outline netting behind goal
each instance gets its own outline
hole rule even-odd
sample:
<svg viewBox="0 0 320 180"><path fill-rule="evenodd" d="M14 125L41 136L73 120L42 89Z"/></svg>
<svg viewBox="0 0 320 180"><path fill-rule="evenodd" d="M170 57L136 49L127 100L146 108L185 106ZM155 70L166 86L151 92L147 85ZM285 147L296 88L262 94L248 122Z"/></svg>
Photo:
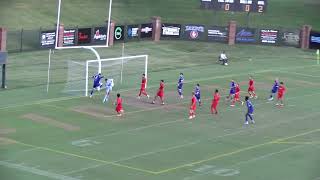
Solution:
<svg viewBox="0 0 320 180"><path fill-rule="evenodd" d="M65 87L65 91L77 95L88 95L88 91L92 89L93 81L92 76L98 73L101 65L101 71L102 75L106 78L112 78L115 85L113 89L116 91L121 89L138 88L141 80L141 74L147 74L147 67L148 55L142 55L138 56L129 56L117 58L103 59L99 62L98 60L91 60L84 62L68 61L68 80ZM104 83L104 80L101 81Z"/></svg>

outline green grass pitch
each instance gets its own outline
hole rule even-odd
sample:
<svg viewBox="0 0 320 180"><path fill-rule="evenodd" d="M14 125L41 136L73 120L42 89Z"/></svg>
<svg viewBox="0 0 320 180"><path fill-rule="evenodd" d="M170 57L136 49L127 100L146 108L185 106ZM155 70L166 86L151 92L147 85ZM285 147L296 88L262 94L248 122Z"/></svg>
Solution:
<svg viewBox="0 0 320 180"><path fill-rule="evenodd" d="M147 42L130 43L126 45L125 55L149 54L149 93L154 96L160 79L164 79L166 83L166 105L153 105L146 99L136 100L141 76L124 77L135 83L125 86L116 86L112 94L114 100L116 92L121 92L124 102L125 116L120 118L115 116L114 107L111 103L102 104L103 93L96 94L93 99L87 97L71 96L63 92L67 76L67 58L80 61L92 58L90 53L83 50L56 51L52 58L51 82L48 95L46 91L47 63L48 51L42 51L11 55L8 76L8 89L0 91L0 112L1 116L0 127L0 165L1 179L33 180L54 179L135 179L139 180L162 179L174 180L237 179L288 179L295 180L308 179L313 180L319 178L319 144L320 130L318 100L320 95L319 70L313 51L302 51L295 48L288 48L246 45L227 47L227 45L197 42L163 41L159 43ZM245 107L240 105L232 108L224 101L230 79L234 79L242 85L242 97L246 94L247 84L249 74L255 77L259 99L254 100L256 125L243 126ZM274 103L267 103L267 98L273 81L276 77L285 82L288 90L285 108L277 108ZM203 107L198 107L196 120L188 120L188 105L190 101L190 95L195 83L200 83L202 90ZM220 113L217 117L210 114L209 107L215 87L219 89L223 97L219 107ZM176 84L179 72L184 72L186 80L184 100L179 99L176 90ZM230 66L226 67L215 63L219 51L226 48L231 59ZM118 57L121 53L121 44L108 49L99 49L103 57Z"/></svg>

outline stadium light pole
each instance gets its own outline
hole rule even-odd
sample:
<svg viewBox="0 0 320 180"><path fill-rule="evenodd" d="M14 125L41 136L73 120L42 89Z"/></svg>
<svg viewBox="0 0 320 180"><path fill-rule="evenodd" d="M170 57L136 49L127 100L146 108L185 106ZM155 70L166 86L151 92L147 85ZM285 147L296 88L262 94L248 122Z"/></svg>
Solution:
<svg viewBox="0 0 320 180"><path fill-rule="evenodd" d="M108 22L107 29L107 38L106 41L107 39L106 46L109 47L109 40L110 32L111 16L112 4L112 0L109 0L109 9L108 20L107 24Z"/></svg>

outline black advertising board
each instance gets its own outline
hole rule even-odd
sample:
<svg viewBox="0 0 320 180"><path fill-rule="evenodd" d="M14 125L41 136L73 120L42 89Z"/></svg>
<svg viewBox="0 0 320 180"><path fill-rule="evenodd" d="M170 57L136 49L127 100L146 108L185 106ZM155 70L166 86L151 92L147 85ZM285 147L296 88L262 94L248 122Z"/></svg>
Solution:
<svg viewBox="0 0 320 180"><path fill-rule="evenodd" d="M310 32L310 36L309 47L312 49L320 49L320 32L312 31Z"/></svg>
<svg viewBox="0 0 320 180"><path fill-rule="evenodd" d="M219 11L231 11L250 12L262 13L266 12L267 6L268 5L267 0L200 0L200 7L204 9L211 9Z"/></svg>
<svg viewBox="0 0 320 180"><path fill-rule="evenodd" d="M96 44L106 44L107 34L107 28L105 27L96 27L94 28L93 43Z"/></svg>
<svg viewBox="0 0 320 180"><path fill-rule="evenodd" d="M236 42L241 43L255 43L256 41L255 34L256 30L252 28L243 28L239 27L238 29L237 27L236 38Z"/></svg>
<svg viewBox="0 0 320 180"><path fill-rule="evenodd" d="M290 31L283 31L281 35L281 40L283 45L290 46L298 47L300 42L300 32L297 30L294 30Z"/></svg>
<svg viewBox="0 0 320 180"><path fill-rule="evenodd" d="M84 44L88 44L92 42L91 41L92 29L90 28L79 28L78 31L78 38L77 36L78 44L80 45Z"/></svg>
<svg viewBox="0 0 320 180"><path fill-rule="evenodd" d="M184 38L191 40L198 40L203 39L205 28L203 25L185 25L184 32Z"/></svg>
<svg viewBox="0 0 320 180"><path fill-rule="evenodd" d="M56 33L53 29L52 31L42 31L41 34L41 39L40 46L43 48L53 48L55 47Z"/></svg>
<svg viewBox="0 0 320 180"><path fill-rule="evenodd" d="M162 30L161 35L162 37L166 37L179 38L181 33L181 25L179 24L171 24L165 23L163 24L162 25Z"/></svg>
<svg viewBox="0 0 320 180"><path fill-rule="evenodd" d="M124 26L115 26L114 33L114 39L115 41L119 41L124 40Z"/></svg>
<svg viewBox="0 0 320 180"><path fill-rule="evenodd" d="M265 44L278 44L278 39L279 31L274 29L261 29L260 32L260 43Z"/></svg>
<svg viewBox="0 0 320 180"><path fill-rule="evenodd" d="M147 23L149 24L142 24L141 26L141 30L140 37L143 38L151 38L152 36L153 31L153 27L152 23Z"/></svg>
<svg viewBox="0 0 320 180"><path fill-rule="evenodd" d="M66 29L65 31L64 29L63 42L63 46L74 46L75 44L76 33L76 29Z"/></svg>
<svg viewBox="0 0 320 180"><path fill-rule="evenodd" d="M140 28L139 30L139 25L128 25L127 28L127 35L128 39L130 39L139 38L139 34Z"/></svg>
<svg viewBox="0 0 320 180"><path fill-rule="evenodd" d="M228 32L228 27L211 26L207 31L208 31L208 40L210 41L227 42L228 40L228 36L229 30Z"/></svg>

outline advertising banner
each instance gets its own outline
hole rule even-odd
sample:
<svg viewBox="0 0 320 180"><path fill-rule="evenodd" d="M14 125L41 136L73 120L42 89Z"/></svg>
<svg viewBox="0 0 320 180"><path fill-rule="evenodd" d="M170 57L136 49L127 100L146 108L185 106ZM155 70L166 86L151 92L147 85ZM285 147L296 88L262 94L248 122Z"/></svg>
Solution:
<svg viewBox="0 0 320 180"><path fill-rule="evenodd" d="M320 49L320 32L312 31L310 32L310 36L309 47L312 49Z"/></svg>
<svg viewBox="0 0 320 180"><path fill-rule="evenodd" d="M215 26L211 26L213 27L209 27L208 31L207 35L208 33L208 40L210 41L227 42L228 40L228 36L229 30L228 32L228 27L223 27Z"/></svg>
<svg viewBox="0 0 320 180"><path fill-rule="evenodd" d="M139 37L139 32L140 28L139 30L139 25L128 25L127 30L127 35L128 39L140 38Z"/></svg>
<svg viewBox="0 0 320 180"><path fill-rule="evenodd" d="M119 41L124 40L124 26L115 26L114 35L114 39L115 41Z"/></svg>
<svg viewBox="0 0 320 180"><path fill-rule="evenodd" d="M260 32L260 43L265 44L277 44L278 42L278 35L279 31L278 30L270 29L261 29Z"/></svg>
<svg viewBox="0 0 320 180"><path fill-rule="evenodd" d="M161 35L162 37L166 37L179 38L181 33L181 25L179 24L162 24L162 31Z"/></svg>
<svg viewBox="0 0 320 180"><path fill-rule="evenodd" d="M64 29L63 42L63 46L74 46L75 44L76 33L76 29L66 29L65 31Z"/></svg>
<svg viewBox="0 0 320 180"><path fill-rule="evenodd" d="M105 27L95 27L94 30L93 40L94 44L106 44L107 34L107 28Z"/></svg>
<svg viewBox="0 0 320 180"><path fill-rule="evenodd" d="M92 42L91 41L92 29L90 28L79 28L78 31L78 44L80 45L84 44L88 44Z"/></svg>
<svg viewBox="0 0 320 180"><path fill-rule="evenodd" d="M147 23L149 24L142 24L141 26L141 30L140 37L143 38L151 38L152 36L153 27L152 23Z"/></svg>
<svg viewBox="0 0 320 180"><path fill-rule="evenodd" d="M244 28L238 27L240 28L237 28L236 38L236 42L241 43L255 43L256 41L255 35L256 31L255 29L251 28Z"/></svg>
<svg viewBox="0 0 320 180"><path fill-rule="evenodd" d="M284 31L281 35L282 44L287 46L291 46L298 47L300 42L300 33L297 29L296 31Z"/></svg>
<svg viewBox="0 0 320 180"><path fill-rule="evenodd" d="M184 32L184 38L191 40L196 40L203 39L205 28L203 25L185 25Z"/></svg>
<svg viewBox="0 0 320 180"><path fill-rule="evenodd" d="M55 30L50 30L52 31L42 31L41 34L40 46L43 48L54 48L55 46L56 34Z"/></svg>

